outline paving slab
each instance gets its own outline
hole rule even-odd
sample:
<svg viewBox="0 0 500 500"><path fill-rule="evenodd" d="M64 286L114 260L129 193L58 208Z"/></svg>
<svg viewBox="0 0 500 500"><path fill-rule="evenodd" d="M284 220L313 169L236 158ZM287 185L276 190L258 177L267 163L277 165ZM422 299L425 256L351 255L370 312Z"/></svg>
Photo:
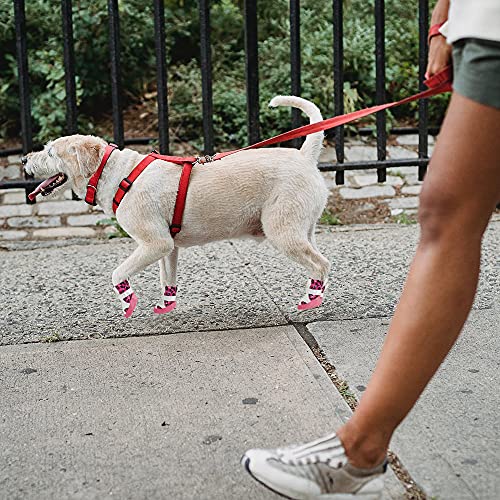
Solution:
<svg viewBox="0 0 500 500"><path fill-rule="evenodd" d="M296 311L296 304L304 294L307 275L303 269L283 256L266 242L257 248L252 242L242 241L234 243L241 256L263 288L287 318L292 321L301 322L387 316L391 316L399 299L410 264L415 252L419 236L419 226L386 225L373 227L365 226L357 229L350 227L327 230L316 235L318 246L325 257L331 262L330 284L323 307L300 313ZM500 219L490 223L483 241L482 270L474 308L491 308L495 292L499 289Z"/></svg>
<svg viewBox="0 0 500 500"><path fill-rule="evenodd" d="M119 304L111 286L111 273L116 266L132 253L136 244L127 239L109 243L80 245L29 244L4 246L8 251L0 252L0 288L2 292L2 310L0 314L0 344L6 344L38 341L55 336L66 340L93 337L126 336L155 333L160 334L184 331L228 329L286 324L286 319L269 297L263 296L258 301L254 298L262 294L260 284L248 270L231 243L225 242L180 251L178 308L168 315L158 316L153 313L153 307L160 297L159 268L155 264L131 280L139 298L139 305L132 318L125 320L122 316Z"/></svg>
<svg viewBox="0 0 500 500"><path fill-rule="evenodd" d="M179 334L175 335L0 346L0 464L0 498L11 499L188 499L218 500L279 498L254 483L239 464L240 455L251 446L276 446L310 439L331 431L349 415L349 409L295 329L289 326L261 329ZM402 487L391 478L384 498L402 498Z"/></svg>
<svg viewBox="0 0 500 500"><path fill-rule="evenodd" d="M459 340L414 409L397 431L392 447L417 482L432 497L440 500L471 499L490 500L500 497L500 457L497 449L500 438L500 426L498 415L500 404L500 394L498 390L500 379L500 306L493 308L473 311ZM307 326L328 358L358 397L362 396L381 349L388 326L389 319L366 319L362 320L319 322ZM496 305L500 300L497 288Z"/></svg>

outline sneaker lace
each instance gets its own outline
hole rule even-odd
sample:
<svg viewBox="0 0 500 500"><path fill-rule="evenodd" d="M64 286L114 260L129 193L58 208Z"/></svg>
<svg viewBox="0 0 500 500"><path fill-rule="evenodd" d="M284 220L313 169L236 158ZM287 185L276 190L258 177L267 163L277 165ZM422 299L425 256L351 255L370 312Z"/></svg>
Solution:
<svg viewBox="0 0 500 500"><path fill-rule="evenodd" d="M335 434L319 439L310 443L282 448L276 450L279 458L282 462L288 465L304 466L322 463L334 468L339 468L343 466L346 461L344 449Z"/></svg>

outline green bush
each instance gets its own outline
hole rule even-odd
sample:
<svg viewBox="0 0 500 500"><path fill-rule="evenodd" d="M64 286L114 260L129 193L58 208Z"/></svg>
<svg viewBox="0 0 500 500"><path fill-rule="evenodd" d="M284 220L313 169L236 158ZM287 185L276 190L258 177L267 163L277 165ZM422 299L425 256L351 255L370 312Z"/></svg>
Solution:
<svg viewBox="0 0 500 500"><path fill-rule="evenodd" d="M242 0L213 0L211 8L214 118L217 147L246 144L246 102ZM198 2L194 0L165 0L171 136L200 150L202 146L202 104L199 62L199 33ZM31 0L26 6L33 127L37 142L64 133L65 115L61 15L59 4L42 0ZM111 114L107 2L103 0L74 0L74 34L80 131L90 133ZM290 110L267 110L267 104L273 95L290 93L289 0L275 0L271 2L259 2L259 65L261 134L267 137L290 127ZM143 96L156 89L152 2L144 0L120 0L121 56L124 105L140 103L154 112L154 100L143 101ZM316 103L325 117L333 114L332 3L303 0L301 6L302 95ZM344 0L345 106L347 111L373 104L375 83L373 0ZM386 0L387 99L398 99L416 91L418 84L418 40L417 1ZM17 71L15 61L15 39L12 0L0 0L0 117L0 138L19 135ZM415 121L417 104L394 110L389 120ZM447 101L445 97L432 99L430 110L432 122L440 122Z"/></svg>

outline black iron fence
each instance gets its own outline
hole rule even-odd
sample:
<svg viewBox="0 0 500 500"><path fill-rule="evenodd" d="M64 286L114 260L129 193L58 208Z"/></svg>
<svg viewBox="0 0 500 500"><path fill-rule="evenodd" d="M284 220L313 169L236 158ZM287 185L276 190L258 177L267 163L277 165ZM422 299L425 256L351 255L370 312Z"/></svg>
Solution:
<svg viewBox="0 0 500 500"><path fill-rule="evenodd" d="M117 0L107 0L109 23L109 42L113 128L114 142L120 147L129 144L147 143L151 139L158 140L160 153L169 154L169 120L167 90L167 68L165 44L165 17L163 0L153 0L154 12L158 115L158 138L124 138L120 50L120 18ZM379 112L376 117L377 161L346 162L344 152L344 127L337 127L334 132L337 163L320 163L319 168L323 171L335 171L337 184L343 184L345 170L376 169L379 183L386 181L386 169L390 167L418 166L419 179L423 180L428 162L428 103L423 99L419 102L418 145L418 158L398 159L386 159L387 136L385 111ZM248 141L253 144L260 139L259 128L259 82L257 0L244 0L244 27L245 45ZM34 150L31 120L31 112L24 0L13 0L15 12L16 46L19 87L22 148L0 151L0 156L28 152ZM214 140L212 86L212 70L210 36L210 0L199 0L200 42L200 68L202 80L204 154L214 154ZM75 64L72 13L72 0L61 0L61 18L63 34L66 99L66 132L71 135L77 132L77 105L75 79ZM334 107L336 116L344 113L343 89L344 85L343 64L343 0L333 0L333 45L332 50L334 85ZM385 103L385 0L375 0L374 7L375 34L376 104ZM290 0L290 60L291 64L290 89L292 95L301 95L300 6L300 0ZM416 16L418 11L419 39L419 80L423 82L427 58L427 38L429 13L428 0L419 0L413 4ZM0 182L0 189L13 188L25 188L27 193L37 184L34 180L28 177L24 180ZM291 127L300 126L299 110L293 110ZM419 90L425 90L422 82Z"/></svg>

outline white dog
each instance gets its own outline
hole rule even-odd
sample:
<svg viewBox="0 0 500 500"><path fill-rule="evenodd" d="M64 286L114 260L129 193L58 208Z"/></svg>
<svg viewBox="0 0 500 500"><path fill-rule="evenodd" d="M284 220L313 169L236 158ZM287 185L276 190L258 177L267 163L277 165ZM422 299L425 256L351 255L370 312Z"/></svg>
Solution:
<svg viewBox="0 0 500 500"><path fill-rule="evenodd" d="M187 196L182 231L174 238L170 235L169 225L172 218L181 172L181 166L160 160L153 161L139 177L125 196L116 213L117 221L137 243L138 247L112 274L113 287L118 294L125 316L129 318L138 302L128 280L134 275L159 260L162 297L154 312L160 314L168 312L176 307L176 277L178 249L224 239L248 237L267 238L273 246L294 261L306 268L310 277L304 298L299 302L298 309L303 310L319 306L322 302L330 266L328 261L318 250L315 243L315 225L325 206L328 192L316 164L322 147L323 133L319 132L308 136L300 150L285 148L274 148L244 151L211 163L194 166ZM37 177L49 177L34 193L50 194L67 182L77 195L84 198L90 177L98 168L107 145L105 141L94 136L72 135L49 142L42 151L28 154L23 160L26 172ZM120 181L128 175L144 156L130 149L113 152L106 164L98 185L96 200L105 213L112 215L112 201ZM311 123L323 120L320 111L313 103L297 97L276 96L269 106L292 106L300 109L308 115Z"/></svg>

